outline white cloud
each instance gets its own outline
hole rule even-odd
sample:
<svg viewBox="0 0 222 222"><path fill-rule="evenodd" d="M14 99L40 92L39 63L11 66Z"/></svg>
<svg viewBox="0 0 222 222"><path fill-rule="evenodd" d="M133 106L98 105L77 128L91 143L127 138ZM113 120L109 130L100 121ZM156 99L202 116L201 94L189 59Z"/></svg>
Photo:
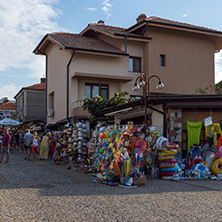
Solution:
<svg viewBox="0 0 222 222"><path fill-rule="evenodd" d="M57 2L57 0L31 0L33 1L21 0L17 1L11 0L0 0L0 15L1 13L0 22L0 48L1 46L0 55L0 72L9 70L10 68L25 69L31 70L30 71L29 77L41 77L45 71L45 65L43 56L35 56L32 52L41 39L46 33L51 32L57 31L58 27L57 23L53 22L52 23L52 19L58 16L60 12L54 8L52 4Z"/></svg>
<svg viewBox="0 0 222 222"><path fill-rule="evenodd" d="M5 85L0 85L0 96L1 94L0 98L4 97L8 97L11 101L13 99L14 101L14 96L15 96L18 91L19 93L19 90L23 87L16 84L12 83L7 85L3 84Z"/></svg>
<svg viewBox="0 0 222 222"><path fill-rule="evenodd" d="M96 11L96 8L94 8L86 7L87 10L92 11Z"/></svg>
<svg viewBox="0 0 222 222"><path fill-rule="evenodd" d="M105 13L107 16L106 18L109 18L111 15L110 10L111 12L112 4L108 2L110 1L108 0L104 0L102 4L103 5L102 9Z"/></svg>
<svg viewBox="0 0 222 222"><path fill-rule="evenodd" d="M189 15L187 14L183 14L182 17L187 17Z"/></svg>

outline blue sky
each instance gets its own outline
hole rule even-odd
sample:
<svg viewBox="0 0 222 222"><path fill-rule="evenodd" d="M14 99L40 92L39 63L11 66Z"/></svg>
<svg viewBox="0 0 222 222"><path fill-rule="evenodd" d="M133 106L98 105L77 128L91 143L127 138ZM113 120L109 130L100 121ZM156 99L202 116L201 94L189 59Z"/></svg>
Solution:
<svg viewBox="0 0 222 222"><path fill-rule="evenodd" d="M221 11L222 5L222 0L215 0L211 1L207 0L143 0L16 0L1 0L0 3L0 59L0 74L1 78L0 85L0 98L7 96L11 99L22 87L39 83L41 77L43 77L45 72L45 60L44 56L37 56L32 53L33 50L46 33L55 32L69 32L78 33L84 29L89 23L95 23L101 19L105 21L105 24L127 28L135 24L137 16L142 13L148 16L156 16L167 19L215 29L222 32L222 15ZM222 80L222 52L215 54L215 78L216 82Z"/></svg>

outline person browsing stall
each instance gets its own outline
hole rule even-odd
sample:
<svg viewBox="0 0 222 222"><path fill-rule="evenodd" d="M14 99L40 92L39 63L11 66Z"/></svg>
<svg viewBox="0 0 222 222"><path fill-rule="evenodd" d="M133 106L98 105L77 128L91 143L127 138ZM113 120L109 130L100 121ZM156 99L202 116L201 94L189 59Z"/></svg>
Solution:
<svg viewBox="0 0 222 222"><path fill-rule="evenodd" d="M23 145L24 145L25 158L24 158L26 161L27 157L27 152L28 154L28 160L30 160L30 152L31 148L30 144L32 136L31 132L30 134L30 129L28 129L27 132L24 137L24 141Z"/></svg>
<svg viewBox="0 0 222 222"><path fill-rule="evenodd" d="M8 132L8 129L4 129L3 134L3 138L1 152L1 157L0 164L3 160L5 152L7 155L7 161L6 159L5 163L8 163L9 159L9 155L10 143L11 137Z"/></svg>

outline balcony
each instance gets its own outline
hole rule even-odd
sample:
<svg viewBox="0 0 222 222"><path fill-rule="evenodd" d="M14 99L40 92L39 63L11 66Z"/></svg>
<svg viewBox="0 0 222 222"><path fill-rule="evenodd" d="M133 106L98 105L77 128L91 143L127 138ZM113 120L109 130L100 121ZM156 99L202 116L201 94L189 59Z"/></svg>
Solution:
<svg viewBox="0 0 222 222"><path fill-rule="evenodd" d="M75 118L88 118L86 119L90 118L91 114L87 111L89 110L83 110L82 105L83 107L83 101L78 100L74 102L73 115Z"/></svg>

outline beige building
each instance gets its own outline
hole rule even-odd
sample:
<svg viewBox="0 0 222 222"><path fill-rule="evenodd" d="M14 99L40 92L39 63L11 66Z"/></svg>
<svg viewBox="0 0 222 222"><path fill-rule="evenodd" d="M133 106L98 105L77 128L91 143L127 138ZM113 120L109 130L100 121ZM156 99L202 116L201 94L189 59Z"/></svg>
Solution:
<svg viewBox="0 0 222 222"><path fill-rule="evenodd" d="M89 117L88 112L82 110L81 105L77 102L85 97L92 97L99 95L111 98L115 92L127 91L134 96L142 96L142 89L135 92L131 89L137 77L143 72L147 73L148 77L154 74L158 75L161 79L165 86L161 92L163 94L194 94L196 87L204 87L214 83L214 53L222 48L222 32L211 29L154 17L147 18L143 13L137 19L136 24L127 29L118 27L108 26L101 20L95 24L89 24L80 34L64 33L52 33L45 35L33 52L38 55L46 55L46 76L47 108L48 112L47 123L55 122L76 117ZM150 89L152 94L160 93L155 87L157 80L153 78L150 82Z"/></svg>

